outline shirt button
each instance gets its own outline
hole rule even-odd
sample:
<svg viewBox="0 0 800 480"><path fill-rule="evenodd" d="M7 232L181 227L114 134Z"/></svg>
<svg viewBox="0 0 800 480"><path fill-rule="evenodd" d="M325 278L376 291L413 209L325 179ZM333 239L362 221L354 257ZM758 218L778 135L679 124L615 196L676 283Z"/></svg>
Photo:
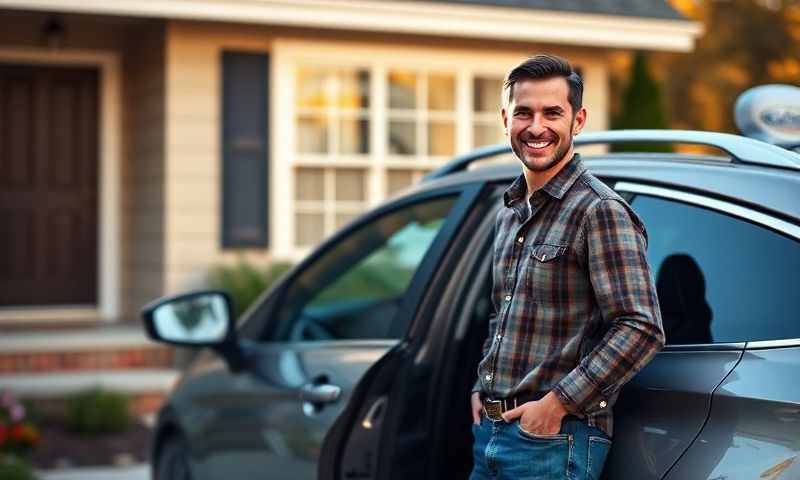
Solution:
<svg viewBox="0 0 800 480"><path fill-rule="evenodd" d="M518 243L523 243L524 241L524 237L519 237L517 240Z"/></svg>
<svg viewBox="0 0 800 480"><path fill-rule="evenodd" d="M485 380L487 381L491 381L492 378L492 374L488 374L485 376Z"/></svg>
<svg viewBox="0 0 800 480"><path fill-rule="evenodd" d="M502 336L501 334L497 334L496 337L497 340L501 340Z"/></svg>
<svg viewBox="0 0 800 480"><path fill-rule="evenodd" d="M512 295L506 295L505 297L505 301L510 301L512 297L510 296Z"/></svg>
<svg viewBox="0 0 800 480"><path fill-rule="evenodd" d="M606 408L607 406L607 402L604 400L599 403L600 408Z"/></svg>

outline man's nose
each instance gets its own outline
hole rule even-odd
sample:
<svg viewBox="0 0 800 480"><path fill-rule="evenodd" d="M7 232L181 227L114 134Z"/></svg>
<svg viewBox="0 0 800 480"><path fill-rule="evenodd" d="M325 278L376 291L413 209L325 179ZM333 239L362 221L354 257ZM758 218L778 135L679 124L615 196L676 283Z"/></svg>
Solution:
<svg viewBox="0 0 800 480"><path fill-rule="evenodd" d="M530 133L538 137L546 132L546 129L544 128L543 119L541 115L537 114L533 115L530 123L527 129Z"/></svg>

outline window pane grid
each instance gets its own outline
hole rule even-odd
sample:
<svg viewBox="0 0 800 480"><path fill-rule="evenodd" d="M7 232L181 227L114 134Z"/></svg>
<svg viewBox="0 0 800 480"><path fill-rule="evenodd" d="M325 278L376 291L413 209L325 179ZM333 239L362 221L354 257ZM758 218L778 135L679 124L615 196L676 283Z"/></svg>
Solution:
<svg viewBox="0 0 800 480"><path fill-rule="evenodd" d="M297 151L301 154L327 154L333 156L339 154L366 155L370 152L369 141L370 120L369 99L370 78L368 69L354 68L298 67L296 79L297 94L296 98L298 130L297 141Z"/></svg>
<svg viewBox="0 0 800 480"><path fill-rule="evenodd" d="M332 65L325 61L323 65L297 68L297 98L295 104L297 132L297 155L292 161L294 167L324 172L325 188L307 187L303 190L297 185L293 209L296 214L321 215L324 235L328 235L379 199L392 194L419 180L425 173L441 166L465 146L502 142L504 136L498 113L501 97L499 90L503 78L499 75L460 73L411 67L392 68ZM348 180L347 174L339 178L336 173L340 169L357 170ZM464 108L472 109L471 121L465 122ZM323 199L311 198L314 189ZM470 83L462 90L458 89L464 80ZM383 125L373 132L377 120ZM306 227L304 233L308 238L310 229Z"/></svg>
<svg viewBox="0 0 800 480"><path fill-rule="evenodd" d="M455 75L451 73L429 72L415 72L394 70L389 72L388 79L389 86L388 113L388 152L390 156L405 157L415 162L428 157L448 157L455 154L456 136L455 93ZM417 110L410 109L413 104ZM399 106L405 109L398 110Z"/></svg>

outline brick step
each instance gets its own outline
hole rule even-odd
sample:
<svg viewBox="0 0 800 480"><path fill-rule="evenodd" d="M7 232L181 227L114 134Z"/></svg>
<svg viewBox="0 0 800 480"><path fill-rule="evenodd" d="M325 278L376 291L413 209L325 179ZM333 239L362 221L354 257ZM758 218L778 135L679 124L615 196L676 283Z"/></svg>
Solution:
<svg viewBox="0 0 800 480"><path fill-rule="evenodd" d="M122 327L120 328L90 328L77 330L12 332L0 337L0 375L31 373L75 372L97 370L154 369L169 368L174 365L174 349L151 341L136 327Z"/></svg>
<svg viewBox="0 0 800 480"><path fill-rule="evenodd" d="M166 347L154 346L152 347L130 348L107 350L92 350L61 352L40 352L34 351L10 353L6 352L0 353L0 375L12 373L33 373L42 372L96 370L169 367L173 365L173 350Z"/></svg>

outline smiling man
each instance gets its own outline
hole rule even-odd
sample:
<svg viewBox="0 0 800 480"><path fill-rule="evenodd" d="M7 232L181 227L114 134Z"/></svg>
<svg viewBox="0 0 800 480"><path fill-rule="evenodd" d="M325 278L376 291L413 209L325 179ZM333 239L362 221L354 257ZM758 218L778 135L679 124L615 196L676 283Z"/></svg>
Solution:
<svg viewBox="0 0 800 480"><path fill-rule="evenodd" d="M522 173L504 193L504 205L496 218L493 260L493 313L471 399L475 438L473 479L597 479L601 473L610 447L613 430L612 408L619 389L661 349L664 339L655 287L646 257L647 236L642 222L621 197L591 174L574 151L573 139L585 125L587 113L582 104L583 81L566 60L550 55L536 55L511 70L504 84L502 118L513 151L522 164Z"/></svg>

